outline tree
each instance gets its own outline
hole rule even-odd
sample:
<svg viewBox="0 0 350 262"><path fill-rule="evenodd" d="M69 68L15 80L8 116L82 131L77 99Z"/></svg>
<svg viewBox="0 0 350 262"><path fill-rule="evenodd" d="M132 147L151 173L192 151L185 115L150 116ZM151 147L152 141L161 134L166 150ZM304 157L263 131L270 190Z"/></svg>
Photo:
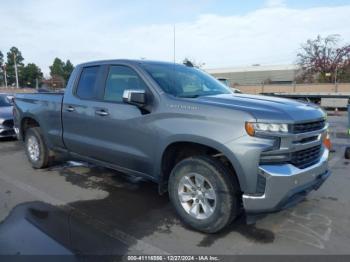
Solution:
<svg viewBox="0 0 350 262"><path fill-rule="evenodd" d="M350 81L350 63L349 61L348 65L347 65L343 68L337 72L338 76L338 80L336 81L340 82L349 83Z"/></svg>
<svg viewBox="0 0 350 262"><path fill-rule="evenodd" d="M53 77L57 75L63 77L64 75L64 69L65 63L60 59L56 57L53 62L52 66L48 67L50 68L50 73L51 77Z"/></svg>
<svg viewBox="0 0 350 262"><path fill-rule="evenodd" d="M340 39L340 35L330 35L324 38L320 36L313 40L307 40L307 42L301 46L301 51L297 55L297 60L302 72L299 77L300 81L307 82L312 81L316 79L319 82L330 82L341 81L345 77L346 79L346 74L344 70L350 63L350 45L339 46Z"/></svg>
<svg viewBox="0 0 350 262"><path fill-rule="evenodd" d="M3 56L4 57L2 52L0 50L0 68L1 70L4 62Z"/></svg>
<svg viewBox="0 0 350 262"><path fill-rule="evenodd" d="M51 82L55 82L55 87L63 88L67 82L71 74L74 69L74 67L70 60L67 60L65 64L60 58L55 58L53 63L50 67Z"/></svg>
<svg viewBox="0 0 350 262"><path fill-rule="evenodd" d="M6 65L7 75L8 84L11 85L12 85L16 83L15 70L15 60L17 64L18 74L19 76L23 68L23 61L24 59L21 53L17 47L12 47L8 53L7 54L7 61Z"/></svg>
<svg viewBox="0 0 350 262"><path fill-rule="evenodd" d="M71 60L67 60L63 68L64 74L63 76L66 82L67 82L71 74L74 69L74 65L69 61Z"/></svg>
<svg viewBox="0 0 350 262"><path fill-rule="evenodd" d="M21 86L32 87L36 87L37 83L39 84L42 80L43 78L43 74L41 70L37 65L33 63L29 63L24 67L23 68L21 72Z"/></svg>
<svg viewBox="0 0 350 262"><path fill-rule="evenodd" d="M1 72L0 77L0 86L2 85L4 81L3 82L4 78L3 65L4 62L3 57L4 57L2 52L0 50L0 74Z"/></svg>

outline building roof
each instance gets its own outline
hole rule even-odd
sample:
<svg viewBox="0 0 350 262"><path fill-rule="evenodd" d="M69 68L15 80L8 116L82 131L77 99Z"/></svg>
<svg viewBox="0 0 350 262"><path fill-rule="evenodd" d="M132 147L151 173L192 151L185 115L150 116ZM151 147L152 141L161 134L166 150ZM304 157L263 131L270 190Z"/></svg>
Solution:
<svg viewBox="0 0 350 262"><path fill-rule="evenodd" d="M215 68L207 69L203 69L207 72L211 74L232 73L247 72L268 71L288 71L297 70L299 66L291 64L289 65L255 65L251 66L235 67Z"/></svg>
<svg viewBox="0 0 350 262"><path fill-rule="evenodd" d="M217 78L224 78L228 80L232 84L250 84L273 83L289 83L295 81L295 78L298 67L295 65L257 65L255 66L236 67L226 68L206 69L205 71L210 74Z"/></svg>

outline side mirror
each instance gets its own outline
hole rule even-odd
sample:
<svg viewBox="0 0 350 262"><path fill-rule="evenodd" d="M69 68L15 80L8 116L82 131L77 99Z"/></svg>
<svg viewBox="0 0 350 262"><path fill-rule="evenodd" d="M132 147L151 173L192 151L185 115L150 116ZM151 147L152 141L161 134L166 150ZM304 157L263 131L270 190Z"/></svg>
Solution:
<svg viewBox="0 0 350 262"><path fill-rule="evenodd" d="M135 105L141 107L145 106L146 102L146 92L143 90L124 90L123 95L123 101L126 103Z"/></svg>
<svg viewBox="0 0 350 262"><path fill-rule="evenodd" d="M15 96L10 95L12 96L7 96L7 98L8 102L12 105L14 105L15 100Z"/></svg>

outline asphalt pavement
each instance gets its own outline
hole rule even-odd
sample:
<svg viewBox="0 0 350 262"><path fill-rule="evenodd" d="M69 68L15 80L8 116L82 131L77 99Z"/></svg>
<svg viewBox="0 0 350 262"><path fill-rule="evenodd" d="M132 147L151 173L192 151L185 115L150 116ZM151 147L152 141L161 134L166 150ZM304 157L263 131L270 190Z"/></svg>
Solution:
<svg viewBox="0 0 350 262"><path fill-rule="evenodd" d="M191 230L179 221L166 195L159 196L156 185L134 177L129 177L117 172L83 163L72 162L58 163L46 170L35 170L31 168L25 156L21 142L13 140L0 140L0 222L0 254L69 254L73 253L88 254L178 254L214 254L219 255L236 254L350 254L350 161L343 158L345 146L350 146L350 140L346 135L347 116L330 116L329 120L331 124L331 133L334 149L329 162L332 175L319 190L311 193L303 202L292 208L260 218L255 224L247 225L243 217L239 218L221 233L207 235Z"/></svg>

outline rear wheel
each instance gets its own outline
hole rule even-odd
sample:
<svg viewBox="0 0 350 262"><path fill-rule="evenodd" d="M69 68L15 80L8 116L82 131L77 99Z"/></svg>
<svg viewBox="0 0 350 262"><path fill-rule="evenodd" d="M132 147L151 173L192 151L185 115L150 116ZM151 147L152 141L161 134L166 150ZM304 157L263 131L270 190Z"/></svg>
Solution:
<svg viewBox="0 0 350 262"><path fill-rule="evenodd" d="M173 169L169 179L169 192L170 198L176 210L180 217L184 222L197 230L208 233L214 233L219 231L229 224L238 214L240 209L239 200L240 199L238 186L232 177L232 173L219 161L213 158L206 156L198 156L185 159L179 162Z"/></svg>
<svg viewBox="0 0 350 262"><path fill-rule="evenodd" d="M345 149L345 153L344 156L346 159L350 159L350 147L348 147Z"/></svg>
<svg viewBox="0 0 350 262"><path fill-rule="evenodd" d="M46 144L42 135L41 136L41 131L39 127L34 127L28 129L25 134L25 149L27 157L30 162L34 168L38 169L42 168L46 168L49 164L50 161L49 150Z"/></svg>

